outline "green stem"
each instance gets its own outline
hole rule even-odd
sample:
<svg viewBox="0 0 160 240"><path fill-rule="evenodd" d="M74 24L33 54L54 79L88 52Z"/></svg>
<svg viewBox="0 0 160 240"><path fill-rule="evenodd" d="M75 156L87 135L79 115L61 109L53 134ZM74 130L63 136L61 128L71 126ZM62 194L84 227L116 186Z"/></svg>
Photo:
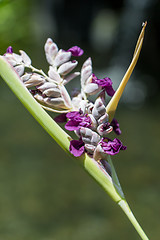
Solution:
<svg viewBox="0 0 160 240"><path fill-rule="evenodd" d="M127 203L125 200L121 200L118 204L127 216L130 221L140 236L143 240L149 240L149 239L146 235L141 227L134 216Z"/></svg>

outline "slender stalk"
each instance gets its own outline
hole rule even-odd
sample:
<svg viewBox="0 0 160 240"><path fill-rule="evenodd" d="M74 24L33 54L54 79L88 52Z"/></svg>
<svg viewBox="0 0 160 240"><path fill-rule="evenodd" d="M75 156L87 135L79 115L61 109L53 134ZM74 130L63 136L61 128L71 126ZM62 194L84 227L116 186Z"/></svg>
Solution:
<svg viewBox="0 0 160 240"><path fill-rule="evenodd" d="M120 195L121 195L122 199L122 200L119 201L118 204L124 212L136 230L143 240L149 240L148 238L139 224L133 214L129 207L129 206L125 199L122 188L121 187L119 180L114 167L112 160L110 156L108 156L108 161L111 167L112 171L111 170L112 174L112 180L115 186L115 187Z"/></svg>
<svg viewBox="0 0 160 240"><path fill-rule="evenodd" d="M144 232L140 225L137 221L135 217L129 207L126 201L125 200L121 200L118 204L124 212L134 227L140 236L143 240L149 240L149 239L145 233Z"/></svg>

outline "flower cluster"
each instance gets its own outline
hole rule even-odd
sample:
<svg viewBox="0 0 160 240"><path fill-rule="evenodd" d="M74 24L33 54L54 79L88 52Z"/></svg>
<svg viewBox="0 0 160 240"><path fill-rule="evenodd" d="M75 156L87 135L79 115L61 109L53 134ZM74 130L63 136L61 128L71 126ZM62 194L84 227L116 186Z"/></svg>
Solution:
<svg viewBox="0 0 160 240"><path fill-rule="evenodd" d="M97 161L99 161L106 158L107 155L113 155L117 154L121 150L125 150L126 148L119 139L115 138L114 140L108 139L108 135L113 129L117 135L121 134L121 130L120 130L118 121L114 118L110 124L108 121L109 117L106 111L105 105L103 103L100 97L96 99L95 103L91 105L86 104L84 112L80 107L79 111L73 111L66 114L62 114L54 119L58 122L68 122L65 124L65 128L70 131L74 131L79 138L78 140L72 140L70 143L70 152L76 157L80 156L85 152L86 152Z"/></svg>
<svg viewBox="0 0 160 240"><path fill-rule="evenodd" d="M113 88L111 79L107 77L100 79L92 72L92 62L90 57L83 64L80 72L74 70L79 62L71 57L79 57L83 54L83 50L77 46L73 46L67 50L59 49L50 37L46 42L44 47L46 58L49 64L48 74L46 74L41 70L37 69L31 65L31 60L27 54L23 51L20 51L20 54L15 54L12 49L13 48L9 46L4 56L6 59L12 66L25 86L44 109L62 114L55 117L55 121L59 123L65 122L65 129L69 131L74 131L78 139L71 140L69 149L72 154L77 157L80 156L85 152L97 161L106 160L108 155L115 155L121 150L125 150L126 148L118 138L112 140L107 136L112 130L119 136L121 132L117 119L113 119L109 123L109 116L106 111L105 100L105 95L107 94L112 97L115 92ZM70 96L65 86L69 82L77 76L80 76L81 90L75 93L73 97ZM89 100L89 96L97 94L97 97L94 102Z"/></svg>

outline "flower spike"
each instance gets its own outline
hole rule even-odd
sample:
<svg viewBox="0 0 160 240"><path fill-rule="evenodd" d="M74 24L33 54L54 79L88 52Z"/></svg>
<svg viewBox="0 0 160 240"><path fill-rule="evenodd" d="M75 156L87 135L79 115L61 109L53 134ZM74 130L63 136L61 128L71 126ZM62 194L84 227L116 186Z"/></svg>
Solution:
<svg viewBox="0 0 160 240"><path fill-rule="evenodd" d="M142 46L143 41L144 37L144 33L147 23L146 21L143 25L143 27L139 37L137 43L133 57L132 61L122 80L118 88L115 93L106 107L106 112L108 113L109 117L109 122L111 122L113 118L118 104L122 94L129 79L131 75L138 60Z"/></svg>
<svg viewBox="0 0 160 240"><path fill-rule="evenodd" d="M110 139L109 135L112 130L118 135L122 134L117 120L113 117L121 96L133 70L137 62L142 46L146 24L146 22L141 26L143 27L136 45L132 61L116 93L112 87L112 80L108 77L100 79L93 74L92 69L92 62L90 57L85 61L80 72L71 72L77 66L78 62L70 58L82 56L83 50L77 46L72 47L66 51L62 49L59 50L58 46L48 37L44 47L46 58L49 64L49 70L47 74L31 65L31 60L27 54L21 50L20 55L14 53L11 46L7 48L7 52L2 56L0 56L0 74L15 94L35 118L59 145L71 156L77 159L87 171L104 189L115 202L120 206L131 222L143 240L149 240L132 213L126 201L110 156L118 154L122 150L127 149L118 138ZM77 91L70 97L67 88L63 86L80 74L81 90ZM64 127L67 131L74 131L77 139L72 139L62 128L58 126L56 122L61 123L67 122ZM62 114L53 119L43 110L52 111ZM106 108L105 96L107 94L112 97ZM95 101L88 99L89 95L98 94Z"/></svg>

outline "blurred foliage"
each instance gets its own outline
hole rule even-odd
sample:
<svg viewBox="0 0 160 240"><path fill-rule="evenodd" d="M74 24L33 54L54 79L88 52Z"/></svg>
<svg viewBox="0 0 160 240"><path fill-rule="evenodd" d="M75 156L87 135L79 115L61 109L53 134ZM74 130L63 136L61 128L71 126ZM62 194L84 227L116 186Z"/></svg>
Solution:
<svg viewBox="0 0 160 240"><path fill-rule="evenodd" d="M32 40L31 35L32 35L31 28L32 20L33 19L29 18L31 6L32 1L28 0L1 0L0 3L0 37L1 49L5 48L10 45L14 42L17 46L20 45L23 41L24 46L30 44Z"/></svg>

